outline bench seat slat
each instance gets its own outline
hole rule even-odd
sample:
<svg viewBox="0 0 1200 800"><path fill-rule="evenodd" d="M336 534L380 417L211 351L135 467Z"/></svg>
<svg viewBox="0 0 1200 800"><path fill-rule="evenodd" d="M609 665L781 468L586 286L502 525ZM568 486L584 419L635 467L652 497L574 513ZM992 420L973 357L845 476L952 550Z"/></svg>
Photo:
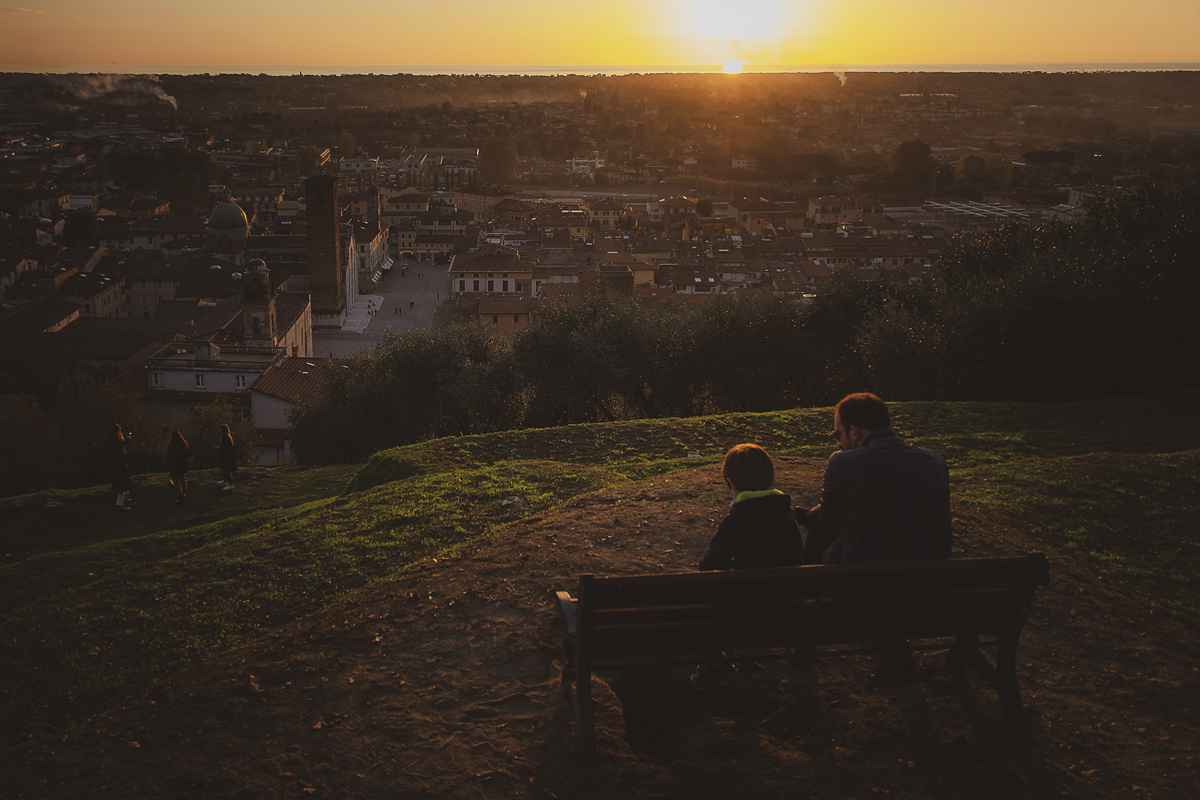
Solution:
<svg viewBox="0 0 1200 800"><path fill-rule="evenodd" d="M919 615L888 615L865 621L855 617L835 615L818 619L800 619L789 624L766 618L703 619L594 629L592 643L597 655L627 656L638 654L698 653L708 650L748 648L753 641L772 642L762 646L790 646L802 643L829 644L848 642L847 633L853 631L852 641L867 641L889 638L916 639L950 637L963 633L980 633L997 636L1006 632L1011 623L1009 615L998 609L988 616L968 612L944 614L935 619Z"/></svg>
<svg viewBox="0 0 1200 800"><path fill-rule="evenodd" d="M890 586L933 584L941 582L970 584L992 582L1009 583L1031 575L1031 564L1028 558L1017 558L951 559L916 562L824 565L736 571L689 572L648 575L593 577L593 588L597 602L604 602L607 596L624 596L648 600L656 595L683 596L694 593L732 591L770 591L789 586L801 576L815 592L833 588L844 590L860 587L871 592Z"/></svg>
<svg viewBox="0 0 1200 800"><path fill-rule="evenodd" d="M797 591L790 594L761 597L709 598L692 602L671 602L666 598L659 604L638 606L630 604L595 609L594 625L618 625L625 621L637 622L658 617L662 619L715 617L744 613L755 614L770 613L774 616L783 616L789 613L808 614L816 612L833 613L835 609L844 609L843 614L879 607L876 597L857 595L814 595L805 591ZM976 608L1007 607L1019 600L1019 591L1011 587L982 587L940 591L924 590L907 595L890 597L889 607L895 609L915 609L933 611L949 606Z"/></svg>

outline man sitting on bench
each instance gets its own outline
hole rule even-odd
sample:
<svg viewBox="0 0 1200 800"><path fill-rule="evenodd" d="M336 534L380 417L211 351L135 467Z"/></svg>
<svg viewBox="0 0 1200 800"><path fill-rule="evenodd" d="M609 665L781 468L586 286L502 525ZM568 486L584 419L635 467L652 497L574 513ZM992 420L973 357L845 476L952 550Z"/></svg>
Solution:
<svg viewBox="0 0 1200 800"><path fill-rule="evenodd" d="M887 406L875 394L861 393L847 396L836 407L834 420L836 436L841 449L830 457L824 478L822 502L799 518L809 529L803 556L805 564L919 560L950 557L951 550L951 522L948 471L944 460L939 454L907 444L891 427Z"/></svg>

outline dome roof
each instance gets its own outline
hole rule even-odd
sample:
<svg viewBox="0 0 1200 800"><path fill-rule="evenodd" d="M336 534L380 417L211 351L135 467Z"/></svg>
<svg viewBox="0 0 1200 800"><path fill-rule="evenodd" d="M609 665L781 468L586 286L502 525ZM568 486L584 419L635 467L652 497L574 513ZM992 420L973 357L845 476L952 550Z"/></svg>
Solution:
<svg viewBox="0 0 1200 800"><path fill-rule="evenodd" d="M208 222L208 229L213 232L244 232L248 230L249 224L246 214L237 203L229 199L216 205L210 215Z"/></svg>

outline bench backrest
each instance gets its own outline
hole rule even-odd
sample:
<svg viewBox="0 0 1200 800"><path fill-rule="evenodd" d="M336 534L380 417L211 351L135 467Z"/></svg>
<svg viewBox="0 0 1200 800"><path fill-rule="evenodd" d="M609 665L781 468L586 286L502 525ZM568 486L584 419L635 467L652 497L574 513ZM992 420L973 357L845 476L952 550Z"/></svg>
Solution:
<svg viewBox="0 0 1200 800"><path fill-rule="evenodd" d="M615 657L790 646L802 643L821 644L876 641L892 637L916 639L968 634L990 634L999 636L1022 624L1037 586L1048 582L1048 561L1042 553L1022 557L951 559L929 561L792 567L768 569L609 577L581 576L577 609L580 644L593 657Z"/></svg>

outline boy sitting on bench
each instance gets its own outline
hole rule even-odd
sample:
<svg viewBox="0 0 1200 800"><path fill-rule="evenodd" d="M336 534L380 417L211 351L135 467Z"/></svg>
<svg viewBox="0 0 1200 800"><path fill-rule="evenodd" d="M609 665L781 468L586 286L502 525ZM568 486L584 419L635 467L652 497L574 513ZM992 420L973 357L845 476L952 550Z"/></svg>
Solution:
<svg viewBox="0 0 1200 800"><path fill-rule="evenodd" d="M722 521L699 566L703 570L760 568L800 565L803 542L789 496L774 488L774 469L772 460L762 447L748 443L735 446L725 456L722 473L733 499L729 514Z"/></svg>

